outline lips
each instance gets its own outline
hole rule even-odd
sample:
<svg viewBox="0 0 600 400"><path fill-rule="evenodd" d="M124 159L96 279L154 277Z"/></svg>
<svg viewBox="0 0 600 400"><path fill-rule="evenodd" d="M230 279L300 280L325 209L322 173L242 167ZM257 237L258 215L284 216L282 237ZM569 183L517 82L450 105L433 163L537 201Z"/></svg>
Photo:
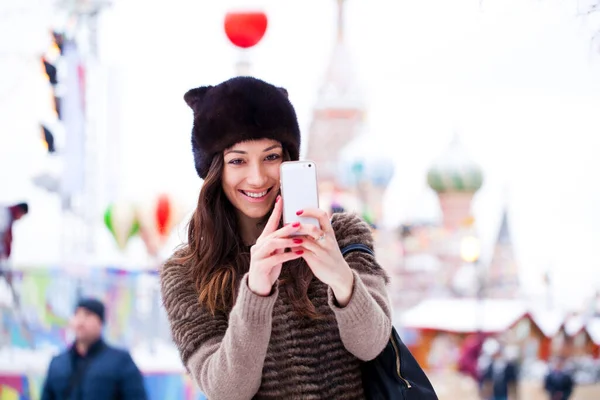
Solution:
<svg viewBox="0 0 600 400"><path fill-rule="evenodd" d="M271 188L261 191L251 191L239 190L239 192L252 199L260 199L264 197L270 192L272 188Z"/></svg>

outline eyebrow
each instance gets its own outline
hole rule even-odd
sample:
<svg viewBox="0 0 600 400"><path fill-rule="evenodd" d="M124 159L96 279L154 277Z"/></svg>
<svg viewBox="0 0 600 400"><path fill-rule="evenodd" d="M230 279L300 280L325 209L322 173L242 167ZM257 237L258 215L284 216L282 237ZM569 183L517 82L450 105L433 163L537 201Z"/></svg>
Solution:
<svg viewBox="0 0 600 400"><path fill-rule="evenodd" d="M247 154L247 152L240 150L227 150L224 155L226 155L230 153L245 154ZM263 152L267 152L276 148L282 148L282 146L278 144L274 145L273 145L263 150Z"/></svg>

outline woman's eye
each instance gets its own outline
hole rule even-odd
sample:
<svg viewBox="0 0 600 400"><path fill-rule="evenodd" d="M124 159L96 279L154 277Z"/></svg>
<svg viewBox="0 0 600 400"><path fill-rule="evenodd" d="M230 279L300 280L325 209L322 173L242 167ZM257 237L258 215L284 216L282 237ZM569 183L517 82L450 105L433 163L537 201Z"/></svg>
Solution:
<svg viewBox="0 0 600 400"><path fill-rule="evenodd" d="M243 160L239 159L233 159L228 162L228 163L234 165L239 165L243 163Z"/></svg>
<svg viewBox="0 0 600 400"><path fill-rule="evenodd" d="M281 156L278 154L272 154L266 157L267 162L268 161L273 161L278 160Z"/></svg>

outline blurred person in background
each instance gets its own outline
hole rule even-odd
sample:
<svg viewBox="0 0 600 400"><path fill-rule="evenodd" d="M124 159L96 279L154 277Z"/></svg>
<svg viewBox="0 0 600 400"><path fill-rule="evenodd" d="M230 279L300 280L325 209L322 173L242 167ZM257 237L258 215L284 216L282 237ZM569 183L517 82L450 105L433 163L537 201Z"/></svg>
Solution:
<svg viewBox="0 0 600 400"><path fill-rule="evenodd" d="M6 206L0 207L0 275L6 282L11 292L14 303L18 305L18 297L12 283L12 273L8 262L10 257L12 248L13 234L12 230L14 222L19 220L28 213L29 209L28 204L24 202L6 207Z"/></svg>
<svg viewBox="0 0 600 400"><path fill-rule="evenodd" d="M161 269L161 291L174 339L184 364L209 399L275 398L280 399L365 399L360 362L376 358L387 345L391 332L391 312L386 289L387 275L372 255L364 252L351 252L345 258L339 249L352 244L363 244L373 250L371 227L357 216L345 213L334 213L330 221L327 211L315 209L293 210L295 214L318 219L319 226L299 222L283 226L281 219L284 200L280 196L280 166L284 160L299 160L300 132L295 111L285 90L252 77L237 77L216 86L201 87L188 91L183 98L193 111L192 147L196 170L203 183L195 212L189 224L188 240Z"/></svg>
<svg viewBox="0 0 600 400"><path fill-rule="evenodd" d="M550 368L544 380L544 388L548 395L549 400L568 400L571 396L574 386L574 381L572 376L572 372L567 369L567 359L563 356L559 356Z"/></svg>
<svg viewBox="0 0 600 400"><path fill-rule="evenodd" d="M15 205L0 208L0 265L3 265L9 258L11 254L13 235L12 230L14 222L19 220L28 213L29 209L28 204L23 202Z"/></svg>
<svg viewBox="0 0 600 400"><path fill-rule="evenodd" d="M142 375L128 352L108 345L102 340L102 331L105 319L105 307L98 299L86 298L79 301L70 323L75 335L75 340L71 347L51 360L42 393L42 400L146 400L147 396Z"/></svg>
<svg viewBox="0 0 600 400"><path fill-rule="evenodd" d="M491 353L491 358L488 364L483 371L481 381L481 393L484 400L517 400L518 370L516 363L507 359L503 351L504 349L500 342L495 339L488 339L485 344L486 352Z"/></svg>
<svg viewBox="0 0 600 400"><path fill-rule="evenodd" d="M468 336L464 341L460 349L458 364L458 371L470 377L479 384L480 380L480 372L478 366L478 362L482 352L484 342L486 337L483 332L478 332Z"/></svg>

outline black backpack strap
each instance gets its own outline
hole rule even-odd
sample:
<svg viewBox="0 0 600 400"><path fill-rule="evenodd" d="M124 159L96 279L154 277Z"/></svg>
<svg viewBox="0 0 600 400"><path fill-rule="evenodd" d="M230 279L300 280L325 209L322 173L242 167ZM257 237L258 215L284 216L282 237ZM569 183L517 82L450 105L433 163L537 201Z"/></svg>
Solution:
<svg viewBox="0 0 600 400"><path fill-rule="evenodd" d="M373 256L375 256L375 255L372 249L365 245L361 243L354 243L356 244L352 244L348 245L341 249L341 252L343 256L344 256L351 252L355 251L359 251L367 253Z"/></svg>

